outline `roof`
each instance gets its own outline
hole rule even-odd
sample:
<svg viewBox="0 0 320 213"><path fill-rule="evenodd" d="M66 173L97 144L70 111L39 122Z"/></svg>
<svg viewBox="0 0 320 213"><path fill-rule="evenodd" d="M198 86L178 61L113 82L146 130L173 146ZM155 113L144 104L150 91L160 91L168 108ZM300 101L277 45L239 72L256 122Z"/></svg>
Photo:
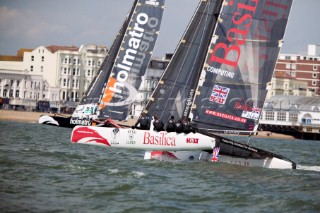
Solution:
<svg viewBox="0 0 320 213"><path fill-rule="evenodd" d="M23 58L24 52L31 52L34 50L32 49L22 48L17 51L17 55L0 55L0 61L23 61Z"/></svg>
<svg viewBox="0 0 320 213"><path fill-rule="evenodd" d="M79 51L79 47L73 46L62 46L53 45L45 47L51 52L54 53L60 50L71 51Z"/></svg>
<svg viewBox="0 0 320 213"><path fill-rule="evenodd" d="M271 101L273 106L272 109L279 110L285 110L294 109L302 111L312 111L314 106L320 107L320 97L316 96L311 97L301 96L292 96L278 95L270 98L266 100L264 108L267 109L271 109L269 104L269 107L268 105ZM298 107L296 108L292 107L294 106Z"/></svg>

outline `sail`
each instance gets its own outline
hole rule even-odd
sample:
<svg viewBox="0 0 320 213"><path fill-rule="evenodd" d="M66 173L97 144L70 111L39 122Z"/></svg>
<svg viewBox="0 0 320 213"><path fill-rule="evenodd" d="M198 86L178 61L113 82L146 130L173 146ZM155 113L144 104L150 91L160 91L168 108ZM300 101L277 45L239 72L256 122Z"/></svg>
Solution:
<svg viewBox="0 0 320 213"><path fill-rule="evenodd" d="M198 128L221 131L228 133L251 132L257 129L260 116L267 92L266 87L267 83L271 80L284 35L292 2L292 0L233 0L223 4L217 25L213 35L212 40L200 78L193 103L192 110L192 120L196 123Z"/></svg>
<svg viewBox="0 0 320 213"><path fill-rule="evenodd" d="M147 112L151 115L156 115L164 121L167 121L172 114L177 118L181 118L187 114L190 108L197 83L196 79L199 77L206 55L206 50L210 43L211 39L210 35L213 33L222 0L210 0L208 1L200 1L200 2L187 28L182 37L168 66L159 81L153 93L149 99L145 108L145 112Z"/></svg>
<svg viewBox="0 0 320 213"><path fill-rule="evenodd" d="M73 124L90 125L89 119L85 119L95 113L96 108L99 101L101 92L111 72L112 67L116 58L118 51L120 47L131 17L133 13L136 4L137 4L138 0L135 0L133 5L121 28L117 34L115 39L110 49L109 50L108 54L105 58L93 80L91 82L85 94L82 98L74 112L70 120L70 123Z"/></svg>
<svg viewBox="0 0 320 213"><path fill-rule="evenodd" d="M108 80L104 85L103 91L100 97L99 112L99 118L102 119L111 118L117 120L125 120L130 112L133 101L134 101L146 70L154 48L159 31L163 13L165 0L139 0L135 7L133 14L130 19L129 25L123 39L115 60Z"/></svg>

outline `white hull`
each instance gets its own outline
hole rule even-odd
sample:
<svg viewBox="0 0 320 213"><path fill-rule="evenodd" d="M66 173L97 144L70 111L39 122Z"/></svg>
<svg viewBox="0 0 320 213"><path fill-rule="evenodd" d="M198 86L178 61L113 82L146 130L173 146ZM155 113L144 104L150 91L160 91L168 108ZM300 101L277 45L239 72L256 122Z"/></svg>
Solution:
<svg viewBox="0 0 320 213"><path fill-rule="evenodd" d="M163 150L167 151L188 150L200 150L204 149L206 150L215 148L215 138L204 135L198 133L182 134L184 133L179 134L174 132L169 133L164 131L160 132L134 129L126 128L114 128L90 126L76 126L73 130L71 138L71 142L75 143L95 145L110 147L124 148L128 149L151 150Z"/></svg>
<svg viewBox="0 0 320 213"><path fill-rule="evenodd" d="M218 162L227 163L241 166L250 167L259 167L277 169L292 169L293 167L292 162L275 157L271 158L257 159L243 158L231 156L220 154ZM158 160L170 160L193 161L202 161L211 162L212 154L208 152L202 151L187 151L165 152L160 152L154 151L148 152L148 150L145 154L144 159L149 160L153 159Z"/></svg>
<svg viewBox="0 0 320 213"><path fill-rule="evenodd" d="M43 115L39 117L39 121L38 122L39 124L43 124L52 125L59 126L59 123L50 116L46 115Z"/></svg>
<svg viewBox="0 0 320 213"><path fill-rule="evenodd" d="M215 146L220 146L220 153L218 156L218 161L249 167L258 167L284 169L295 169L295 163L281 156L227 139L217 136L209 136L199 133L179 134L174 132L168 133L164 131L162 132L124 128L113 128L90 126L76 126L73 130L71 138L71 142L76 143L119 148L146 150L144 159L170 160L193 161L198 160L211 162L212 153ZM227 151L232 150L231 153Z"/></svg>

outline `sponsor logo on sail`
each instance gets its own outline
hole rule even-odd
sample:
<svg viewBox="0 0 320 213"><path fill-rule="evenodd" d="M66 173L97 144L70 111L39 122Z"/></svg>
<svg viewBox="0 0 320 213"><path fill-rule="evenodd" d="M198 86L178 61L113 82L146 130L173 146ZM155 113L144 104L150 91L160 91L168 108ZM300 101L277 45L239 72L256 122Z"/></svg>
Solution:
<svg viewBox="0 0 320 213"><path fill-rule="evenodd" d="M252 0L246 3L240 2L236 4L232 1L229 2L228 6L232 7L236 7L232 19L232 23L234 27L229 29L226 34L227 40L226 42L220 42L216 43L217 38L213 40L214 46L209 56L208 63L210 64L214 62L225 65L228 67L231 67L230 71L210 66L207 67L207 71L213 73L230 78L235 77L231 70L236 69L241 55L241 47L245 44L249 30L252 25L253 21L253 15L255 14L259 0Z"/></svg>
<svg viewBox="0 0 320 213"><path fill-rule="evenodd" d="M158 4L160 3L156 0L147 0L146 3L146 4L156 6L160 5Z"/></svg>
<svg viewBox="0 0 320 213"><path fill-rule="evenodd" d="M213 102L221 104L225 104L226 101L229 93L230 92L230 88L225 87L218 85L214 85L210 98L210 101Z"/></svg>
<svg viewBox="0 0 320 213"><path fill-rule="evenodd" d="M120 49L120 51L107 84L98 109L102 109L106 106L111 103L115 106L122 106L127 105L133 102L137 93L137 89L129 84L128 79L139 75L142 66L146 66L145 61L150 59L149 50L153 47L157 34L156 29L159 27L160 23L159 19L155 17L151 17L146 13L142 12L134 16L135 18L133 25L128 32L124 43ZM154 0L151 0L146 3L155 6L160 3ZM118 100L113 100L115 98Z"/></svg>
<svg viewBox="0 0 320 213"><path fill-rule="evenodd" d="M232 115L224 113L219 112L212 110L206 109L205 113L212 116L219 117L225 119L234 121L242 123L246 123L247 121L247 119Z"/></svg>
<svg viewBox="0 0 320 213"><path fill-rule="evenodd" d="M143 144L150 145L168 146L176 146L176 142L175 137L169 137L165 136L168 134L165 132L160 132L160 134L154 135L149 132L145 132L144 135L144 139Z"/></svg>
<svg viewBox="0 0 320 213"><path fill-rule="evenodd" d="M243 110L242 114L242 118L243 117L250 119L259 120L259 119L262 109L257 107L251 107L247 105L244 104L244 105L239 102L236 102L234 108L239 110Z"/></svg>

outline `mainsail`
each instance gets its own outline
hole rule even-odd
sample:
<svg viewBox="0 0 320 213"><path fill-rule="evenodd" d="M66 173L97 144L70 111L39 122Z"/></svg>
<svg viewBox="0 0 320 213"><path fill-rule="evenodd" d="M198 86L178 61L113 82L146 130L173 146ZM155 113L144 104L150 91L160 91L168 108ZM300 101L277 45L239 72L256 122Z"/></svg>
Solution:
<svg viewBox="0 0 320 213"><path fill-rule="evenodd" d="M156 115L164 121L167 121L171 114L178 118L187 117L191 106L192 100L199 76L206 56L207 50L211 40L211 36L214 30L216 22L221 6L222 0L210 0L206 1L200 1L196 11L193 16L176 49L174 55L164 73L160 79L158 84L150 98L144 110L151 115Z"/></svg>
<svg viewBox="0 0 320 213"><path fill-rule="evenodd" d="M135 0L129 14L124 22L113 43L108 54L102 64L99 70L91 83L72 116L70 122L72 124L90 125L90 117L97 113L97 106L99 103L99 118L103 120L109 117L119 120L125 119L129 112L131 104L138 89L141 83L141 76L143 76L147 68L158 35L164 7L165 0ZM117 92L122 91L122 100L120 96Z"/></svg>
<svg viewBox="0 0 320 213"><path fill-rule="evenodd" d="M135 0L133 5L121 28L117 34L115 39L110 49L109 50L108 54L105 58L93 80L91 82L85 94L82 98L72 116L70 120L70 124L76 124L89 125L89 120L87 121L80 115L85 113L88 108L90 110L89 115L93 114L99 101L100 96L101 92L104 87L105 83L109 77L111 72L112 67L116 58L118 51L120 47L126 31L129 24L130 18L132 15L136 4L137 4L138 0ZM83 122L86 121L86 123Z"/></svg>
<svg viewBox="0 0 320 213"><path fill-rule="evenodd" d="M132 104L138 92L141 82L149 63L159 31L163 13L165 0L139 0L135 6L134 12L130 18L129 24L114 62L109 76L103 87L99 102L99 118L102 119L110 118L117 120L125 120L130 112Z"/></svg>
<svg viewBox="0 0 320 213"><path fill-rule="evenodd" d="M193 120L199 129L219 130L225 133L251 132L257 129L260 116L267 92L266 87L267 83L271 80L280 48L282 44L290 10L292 4L292 0L232 0L224 2L207 56L200 78L192 108L192 114Z"/></svg>

